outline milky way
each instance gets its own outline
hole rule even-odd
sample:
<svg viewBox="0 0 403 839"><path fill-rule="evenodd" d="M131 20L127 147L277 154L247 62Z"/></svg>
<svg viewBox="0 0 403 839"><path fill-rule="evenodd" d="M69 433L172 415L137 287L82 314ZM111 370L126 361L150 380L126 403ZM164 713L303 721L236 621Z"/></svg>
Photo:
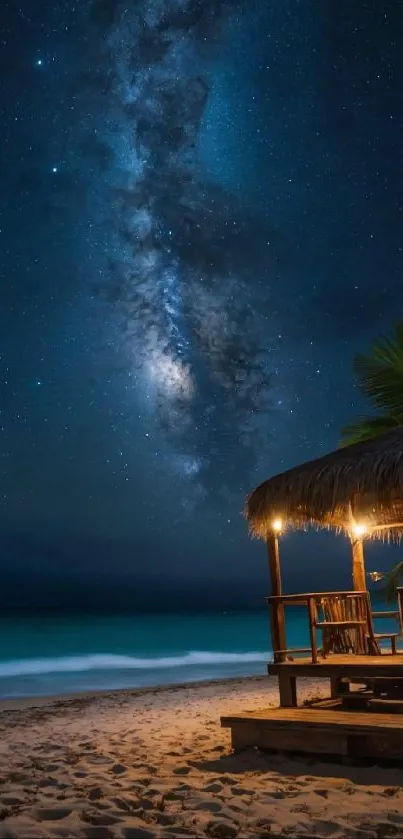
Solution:
<svg viewBox="0 0 403 839"><path fill-rule="evenodd" d="M204 177L197 153L197 140L209 94L208 82L199 75L200 52L216 33L235 3L183 0L139 4L129 9L122 4L92 5L92 16L103 40L101 69L92 81L105 91L109 109L109 130L103 138L113 150L114 162L109 180L113 224L119 229L106 292L124 322L126 354L137 364L138 383L186 475L196 480L199 491L206 487L211 466L220 474L220 460L226 460L227 481L239 487L246 462L252 465L259 424L256 420L259 410L267 409L270 391L271 369L263 321L259 317L259 284L251 294L250 278L261 266L267 231L237 205L234 198Z"/></svg>
<svg viewBox="0 0 403 839"><path fill-rule="evenodd" d="M42 542L54 534L62 562L49 553L49 568L71 568L84 534L83 557L92 555L101 574L100 552L107 556L112 579L117 575L119 549L132 570L152 567L174 581L199 574L206 580L263 572L260 550L249 549L241 513L246 492L264 478L337 447L342 426L367 409L354 385L352 361L378 334L390 332L401 310L403 185L401 167L403 50L402 1L332 0L165 0L96 0L2 0L0 214L2 305L0 309L0 524L6 532L38 534L38 563L46 553ZM290 590L303 585L309 560L318 552L316 538L311 551L295 543L295 562L290 561ZM31 557L33 540L29 534L20 551ZM292 536L283 549L294 552Z"/></svg>

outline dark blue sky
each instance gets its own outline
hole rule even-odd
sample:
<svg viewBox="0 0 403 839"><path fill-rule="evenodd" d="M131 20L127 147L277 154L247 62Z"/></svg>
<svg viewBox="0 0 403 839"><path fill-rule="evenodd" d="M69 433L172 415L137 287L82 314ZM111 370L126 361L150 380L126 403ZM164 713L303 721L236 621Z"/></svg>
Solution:
<svg viewBox="0 0 403 839"><path fill-rule="evenodd" d="M2 304L0 308L0 525L3 536L2 565L52 587L54 578L91 577L96 557L102 556L98 587L103 591L113 577L117 590L146 571L153 578L174 580L266 580L264 548L248 543L241 514L245 493L263 478L336 447L342 426L363 409L352 378L353 355L394 324L401 314L403 175L400 163L403 128L403 2L354 1L346 8L336 1L310 0L140 3L128 10L120 3L10 2L2 3L0 202ZM348 554L346 546L327 537L292 536L286 546L289 585L299 586L320 552L326 552L332 572L322 566L323 583L339 582L337 557Z"/></svg>

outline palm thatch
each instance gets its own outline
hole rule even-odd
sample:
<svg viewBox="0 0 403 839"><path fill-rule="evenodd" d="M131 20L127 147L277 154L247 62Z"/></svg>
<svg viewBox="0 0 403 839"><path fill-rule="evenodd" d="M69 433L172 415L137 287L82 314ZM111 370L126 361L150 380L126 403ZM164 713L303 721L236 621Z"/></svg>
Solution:
<svg viewBox="0 0 403 839"><path fill-rule="evenodd" d="M253 491L247 501L246 513L251 534L265 539L274 519L279 518L286 524L300 529L310 525L321 527L348 530L353 522L365 522L371 537L403 537L403 428L397 428L375 438L347 446L318 459L293 468L264 482Z"/></svg>

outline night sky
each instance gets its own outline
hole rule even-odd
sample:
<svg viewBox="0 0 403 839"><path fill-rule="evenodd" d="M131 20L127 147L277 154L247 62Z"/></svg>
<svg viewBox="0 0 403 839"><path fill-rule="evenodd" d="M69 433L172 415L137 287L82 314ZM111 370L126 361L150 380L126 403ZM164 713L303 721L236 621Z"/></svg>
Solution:
<svg viewBox="0 0 403 839"><path fill-rule="evenodd" d="M2 604L77 605L81 599L113 604L163 603L164 586L174 602L258 602L267 590L265 547L248 542L242 512L245 494L264 478L337 447L342 426L364 410L352 376L352 358L402 315L403 223L403 2L399 0L143 0L86 2L79 0L3 0L0 11L0 275L0 525ZM284 546L287 588L302 588L319 558L318 583L340 585L348 574L348 548L340 537L289 535Z"/></svg>

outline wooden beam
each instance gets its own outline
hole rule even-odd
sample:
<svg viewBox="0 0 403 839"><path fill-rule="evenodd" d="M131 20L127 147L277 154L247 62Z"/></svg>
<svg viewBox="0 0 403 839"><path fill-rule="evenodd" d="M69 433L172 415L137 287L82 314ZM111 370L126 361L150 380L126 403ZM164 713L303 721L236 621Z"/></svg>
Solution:
<svg viewBox="0 0 403 839"><path fill-rule="evenodd" d="M282 602L286 605L297 605L298 601L302 605L306 605L308 598L313 598L320 600L324 597L334 597L343 595L347 597L351 596L355 596L359 593L367 595L367 590L365 589L360 592L355 589L350 590L338 590L318 592L310 592L298 594L294 594L275 596L270 596L265 598L266 602L271 603L277 600Z"/></svg>
<svg viewBox="0 0 403 839"><path fill-rule="evenodd" d="M353 586L358 591L363 591L367 590L365 567L363 544L362 539L352 537L351 541L352 547L353 569L352 567Z"/></svg>

